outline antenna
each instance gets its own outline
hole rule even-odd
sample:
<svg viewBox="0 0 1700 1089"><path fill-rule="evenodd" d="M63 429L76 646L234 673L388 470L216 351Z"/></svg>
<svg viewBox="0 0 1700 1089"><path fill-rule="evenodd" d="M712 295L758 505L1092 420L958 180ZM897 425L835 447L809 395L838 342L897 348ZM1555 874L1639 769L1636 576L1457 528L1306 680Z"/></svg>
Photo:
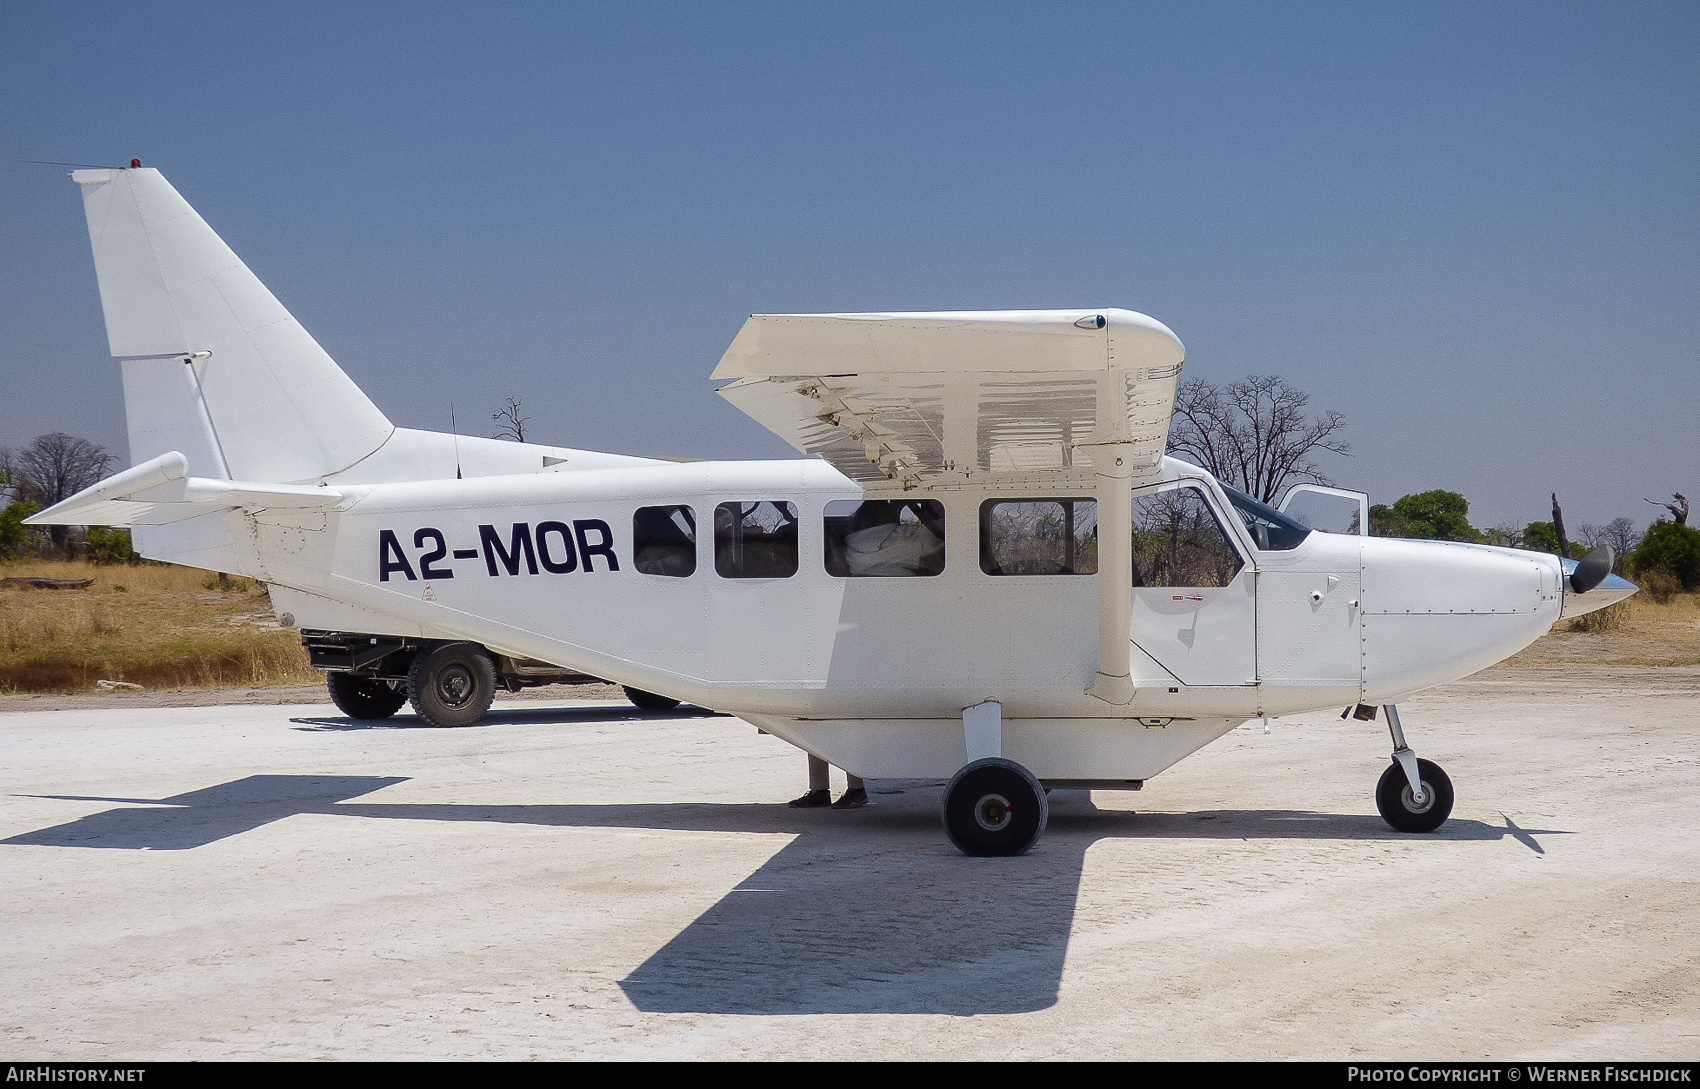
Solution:
<svg viewBox="0 0 1700 1089"><path fill-rule="evenodd" d="M456 466L456 480L462 479L462 474L458 448L458 428L456 423L453 403L451 402L449 407L451 411L451 430L454 437L454 447Z"/></svg>

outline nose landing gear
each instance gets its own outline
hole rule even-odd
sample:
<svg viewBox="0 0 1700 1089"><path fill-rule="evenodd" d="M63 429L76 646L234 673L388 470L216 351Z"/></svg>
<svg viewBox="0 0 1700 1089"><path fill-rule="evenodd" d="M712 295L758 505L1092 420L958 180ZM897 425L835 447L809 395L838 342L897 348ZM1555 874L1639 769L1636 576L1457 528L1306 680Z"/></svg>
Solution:
<svg viewBox="0 0 1700 1089"><path fill-rule="evenodd" d="M1437 764L1417 757L1406 742L1396 706L1388 703L1384 707L1394 748L1393 762L1382 774L1376 790L1377 807L1384 820L1398 832L1425 833L1439 828L1449 816L1454 802L1454 792L1449 777Z"/></svg>

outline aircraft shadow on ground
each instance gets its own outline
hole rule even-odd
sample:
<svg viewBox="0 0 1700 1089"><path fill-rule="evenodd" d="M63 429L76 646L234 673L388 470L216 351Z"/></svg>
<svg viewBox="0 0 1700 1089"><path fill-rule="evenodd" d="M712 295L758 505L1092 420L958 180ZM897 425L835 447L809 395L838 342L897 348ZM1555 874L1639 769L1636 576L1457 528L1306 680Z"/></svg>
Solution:
<svg viewBox="0 0 1700 1089"><path fill-rule="evenodd" d="M456 731L517 724L562 724L667 720L687 718L727 717L726 713L691 707L668 711L646 711L628 706L552 707L518 707L497 705L484 719L470 727L456 727ZM290 718L294 728L308 732L340 732L366 730L438 729L417 714L400 714L382 720L363 720L334 715Z"/></svg>
<svg viewBox="0 0 1700 1089"><path fill-rule="evenodd" d="M1378 817L1291 811L1224 811L1182 814L1145 814L1097 808L1085 792L1053 793L1050 829L1032 853L1012 859L962 857L946 842L937 822L939 783L873 783L876 804L857 811L793 810L779 804L488 805L354 801L404 777L257 775L165 799L65 798L132 803L0 842L12 845L171 850L200 847L297 814L564 827L790 834L790 842L619 984L635 1007L646 1012L785 1014L878 1012L964 1015L1027 1012L1052 1006L1057 999L1086 851L1101 839L1334 840L1433 842L1513 839L1539 852L1538 836L1559 832L1455 819L1430 837L1393 833Z"/></svg>

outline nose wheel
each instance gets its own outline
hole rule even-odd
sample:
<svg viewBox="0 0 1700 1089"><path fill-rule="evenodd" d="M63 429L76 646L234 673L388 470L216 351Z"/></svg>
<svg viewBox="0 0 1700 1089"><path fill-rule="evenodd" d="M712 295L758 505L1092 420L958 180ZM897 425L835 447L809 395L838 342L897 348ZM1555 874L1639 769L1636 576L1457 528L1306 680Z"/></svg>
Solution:
<svg viewBox="0 0 1700 1089"><path fill-rule="evenodd" d="M1397 831L1412 833L1426 833L1438 829L1449 817L1454 801L1453 787L1447 774L1436 763L1418 758L1406 742L1396 705L1388 704L1384 706L1394 747L1393 762L1382 774L1376 789L1377 807L1384 820Z"/></svg>
<svg viewBox="0 0 1700 1089"><path fill-rule="evenodd" d="M1376 789L1376 803L1380 813L1389 826L1398 831L1412 833L1427 833L1439 828L1450 815L1454 799L1453 788L1449 778L1439 766L1425 759L1417 759L1416 763L1422 792L1420 797L1413 790L1405 769L1397 761L1389 765L1382 775Z"/></svg>

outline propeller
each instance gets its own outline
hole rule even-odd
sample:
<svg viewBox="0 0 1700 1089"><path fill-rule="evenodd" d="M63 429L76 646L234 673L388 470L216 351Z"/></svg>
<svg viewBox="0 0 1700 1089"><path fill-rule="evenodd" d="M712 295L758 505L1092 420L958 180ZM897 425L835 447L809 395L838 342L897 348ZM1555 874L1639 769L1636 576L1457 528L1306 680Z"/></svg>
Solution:
<svg viewBox="0 0 1700 1089"><path fill-rule="evenodd" d="M1596 588L1611 572L1615 557L1611 545L1601 544L1580 561L1569 577L1570 588L1578 593L1586 593Z"/></svg>

